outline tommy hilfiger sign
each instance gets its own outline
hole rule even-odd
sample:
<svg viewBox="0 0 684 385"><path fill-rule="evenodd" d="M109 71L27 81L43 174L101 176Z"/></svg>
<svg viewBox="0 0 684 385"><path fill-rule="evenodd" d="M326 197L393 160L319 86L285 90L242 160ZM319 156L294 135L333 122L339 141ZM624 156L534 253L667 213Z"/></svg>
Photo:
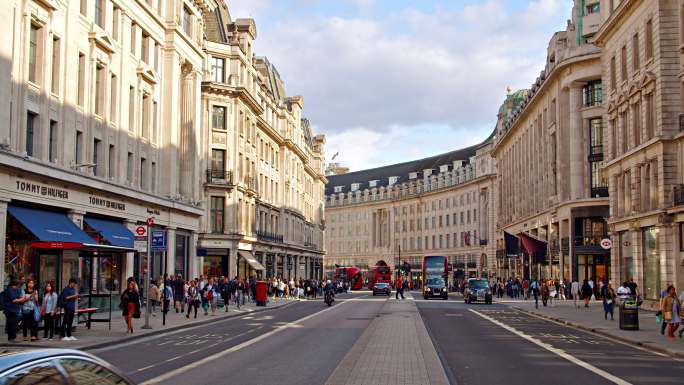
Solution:
<svg viewBox="0 0 684 385"><path fill-rule="evenodd" d="M125 211L127 206L123 203L107 199L94 196L90 195L89 198L89 203L92 205L110 209L120 210L121 211Z"/></svg>
<svg viewBox="0 0 684 385"><path fill-rule="evenodd" d="M33 194L38 196L42 196L67 200L69 199L69 191L62 189L41 184L34 183L17 180L16 183L16 190L21 192Z"/></svg>

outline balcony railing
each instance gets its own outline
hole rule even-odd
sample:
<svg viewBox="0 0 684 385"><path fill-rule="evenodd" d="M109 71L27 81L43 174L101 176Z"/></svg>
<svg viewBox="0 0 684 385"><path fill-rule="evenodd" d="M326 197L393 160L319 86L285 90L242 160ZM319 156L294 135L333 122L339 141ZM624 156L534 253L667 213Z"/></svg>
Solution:
<svg viewBox="0 0 684 385"><path fill-rule="evenodd" d="M589 160L590 162L601 161L603 160L603 145L594 145L590 146L589 156Z"/></svg>
<svg viewBox="0 0 684 385"><path fill-rule="evenodd" d="M591 197L595 198L596 197L608 197L609 195L608 191L608 187L592 187L591 190Z"/></svg>
<svg viewBox="0 0 684 385"><path fill-rule="evenodd" d="M674 194L674 205L677 206L684 204L684 185L682 184L678 184L680 185L675 185L673 189Z"/></svg>
<svg viewBox="0 0 684 385"><path fill-rule="evenodd" d="M256 232L258 241L259 240L266 241L270 242L283 243L283 236L278 234L257 230Z"/></svg>
<svg viewBox="0 0 684 385"><path fill-rule="evenodd" d="M213 184L224 184L231 185L233 184L232 177L232 172L224 170L217 170L208 169L206 172L206 183Z"/></svg>
<svg viewBox="0 0 684 385"><path fill-rule="evenodd" d="M244 182L247 189L256 192L257 190L257 183L256 178L252 176L249 176L244 179Z"/></svg>

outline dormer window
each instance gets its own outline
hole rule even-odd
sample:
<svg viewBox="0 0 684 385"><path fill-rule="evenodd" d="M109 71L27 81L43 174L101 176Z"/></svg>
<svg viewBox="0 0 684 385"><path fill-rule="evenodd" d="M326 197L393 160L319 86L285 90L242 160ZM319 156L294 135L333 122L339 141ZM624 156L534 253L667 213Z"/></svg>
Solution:
<svg viewBox="0 0 684 385"><path fill-rule="evenodd" d="M358 191L360 187L360 183L352 183L351 186L351 191L353 192Z"/></svg>
<svg viewBox="0 0 684 385"><path fill-rule="evenodd" d="M343 192L344 188L344 186L335 186L334 188L334 192L336 193L340 193Z"/></svg>
<svg viewBox="0 0 684 385"><path fill-rule="evenodd" d="M409 179L412 180L417 179L418 175L418 173L416 172L413 172L409 173Z"/></svg>
<svg viewBox="0 0 684 385"><path fill-rule="evenodd" d="M389 177L389 185L391 186L393 185L398 181L399 177L397 176L393 176Z"/></svg>
<svg viewBox="0 0 684 385"><path fill-rule="evenodd" d="M449 166L447 165L441 165L440 168L440 173L448 172L449 168Z"/></svg>
<svg viewBox="0 0 684 385"><path fill-rule="evenodd" d="M369 181L369 187L377 187L378 181L379 180L373 180Z"/></svg>

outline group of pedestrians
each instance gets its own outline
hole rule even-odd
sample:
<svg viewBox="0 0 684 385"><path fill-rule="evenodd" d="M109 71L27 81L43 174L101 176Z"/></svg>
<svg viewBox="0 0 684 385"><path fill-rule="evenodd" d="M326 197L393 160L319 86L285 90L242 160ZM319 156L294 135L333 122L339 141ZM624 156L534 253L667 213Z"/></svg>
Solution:
<svg viewBox="0 0 684 385"><path fill-rule="evenodd" d="M2 292L0 302L6 319L5 330L9 343L17 342L17 333L20 328L23 335L23 342L39 341L38 330L39 325L42 320L44 327L43 338L50 340L54 339L57 328L63 341L77 340L72 335L72 329L78 301L80 297L77 291L78 282L75 278L70 279L68 284L58 295L54 282L47 282L43 288L42 293L37 286L34 278L29 276L28 278L21 277L17 278L11 277L9 284Z"/></svg>
<svg viewBox="0 0 684 385"><path fill-rule="evenodd" d="M678 330L684 316L684 309L682 309L682 305L684 302L684 291L682 291L678 297L676 287L670 282L668 282L665 289L660 293L659 308L657 316L661 318L661 327L660 332L664 335L666 330L669 339L675 339L675 332ZM678 333L679 338L683 338L684 329L680 329Z"/></svg>

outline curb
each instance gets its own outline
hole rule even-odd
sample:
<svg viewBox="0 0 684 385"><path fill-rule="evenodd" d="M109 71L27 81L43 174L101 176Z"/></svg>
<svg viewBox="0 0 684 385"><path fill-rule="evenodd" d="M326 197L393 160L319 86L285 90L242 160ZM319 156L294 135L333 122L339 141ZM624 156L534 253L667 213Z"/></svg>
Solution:
<svg viewBox="0 0 684 385"><path fill-rule="evenodd" d="M44 348L70 348L83 351L96 350L100 348L114 346L132 341L137 338L145 338L163 334L183 329L189 327L202 326L250 314L279 309L300 302L298 301L293 301L270 307L258 308L248 312L229 315L218 318L211 318L204 320L198 321L188 324L177 325L154 330L146 333L133 336L128 336L120 338L114 341L102 342L98 342L91 344L81 346L69 347L49 347L39 346L35 344L17 343L10 344L4 343L0 344L3 347L21 347Z"/></svg>
<svg viewBox="0 0 684 385"><path fill-rule="evenodd" d="M538 313L525 309L513 305L512 308L527 314L579 329L616 340L629 345L633 345L677 358L684 358L684 352L673 351L673 350L657 345L637 341L610 333L603 330L599 330L574 322L569 321L556 317Z"/></svg>

